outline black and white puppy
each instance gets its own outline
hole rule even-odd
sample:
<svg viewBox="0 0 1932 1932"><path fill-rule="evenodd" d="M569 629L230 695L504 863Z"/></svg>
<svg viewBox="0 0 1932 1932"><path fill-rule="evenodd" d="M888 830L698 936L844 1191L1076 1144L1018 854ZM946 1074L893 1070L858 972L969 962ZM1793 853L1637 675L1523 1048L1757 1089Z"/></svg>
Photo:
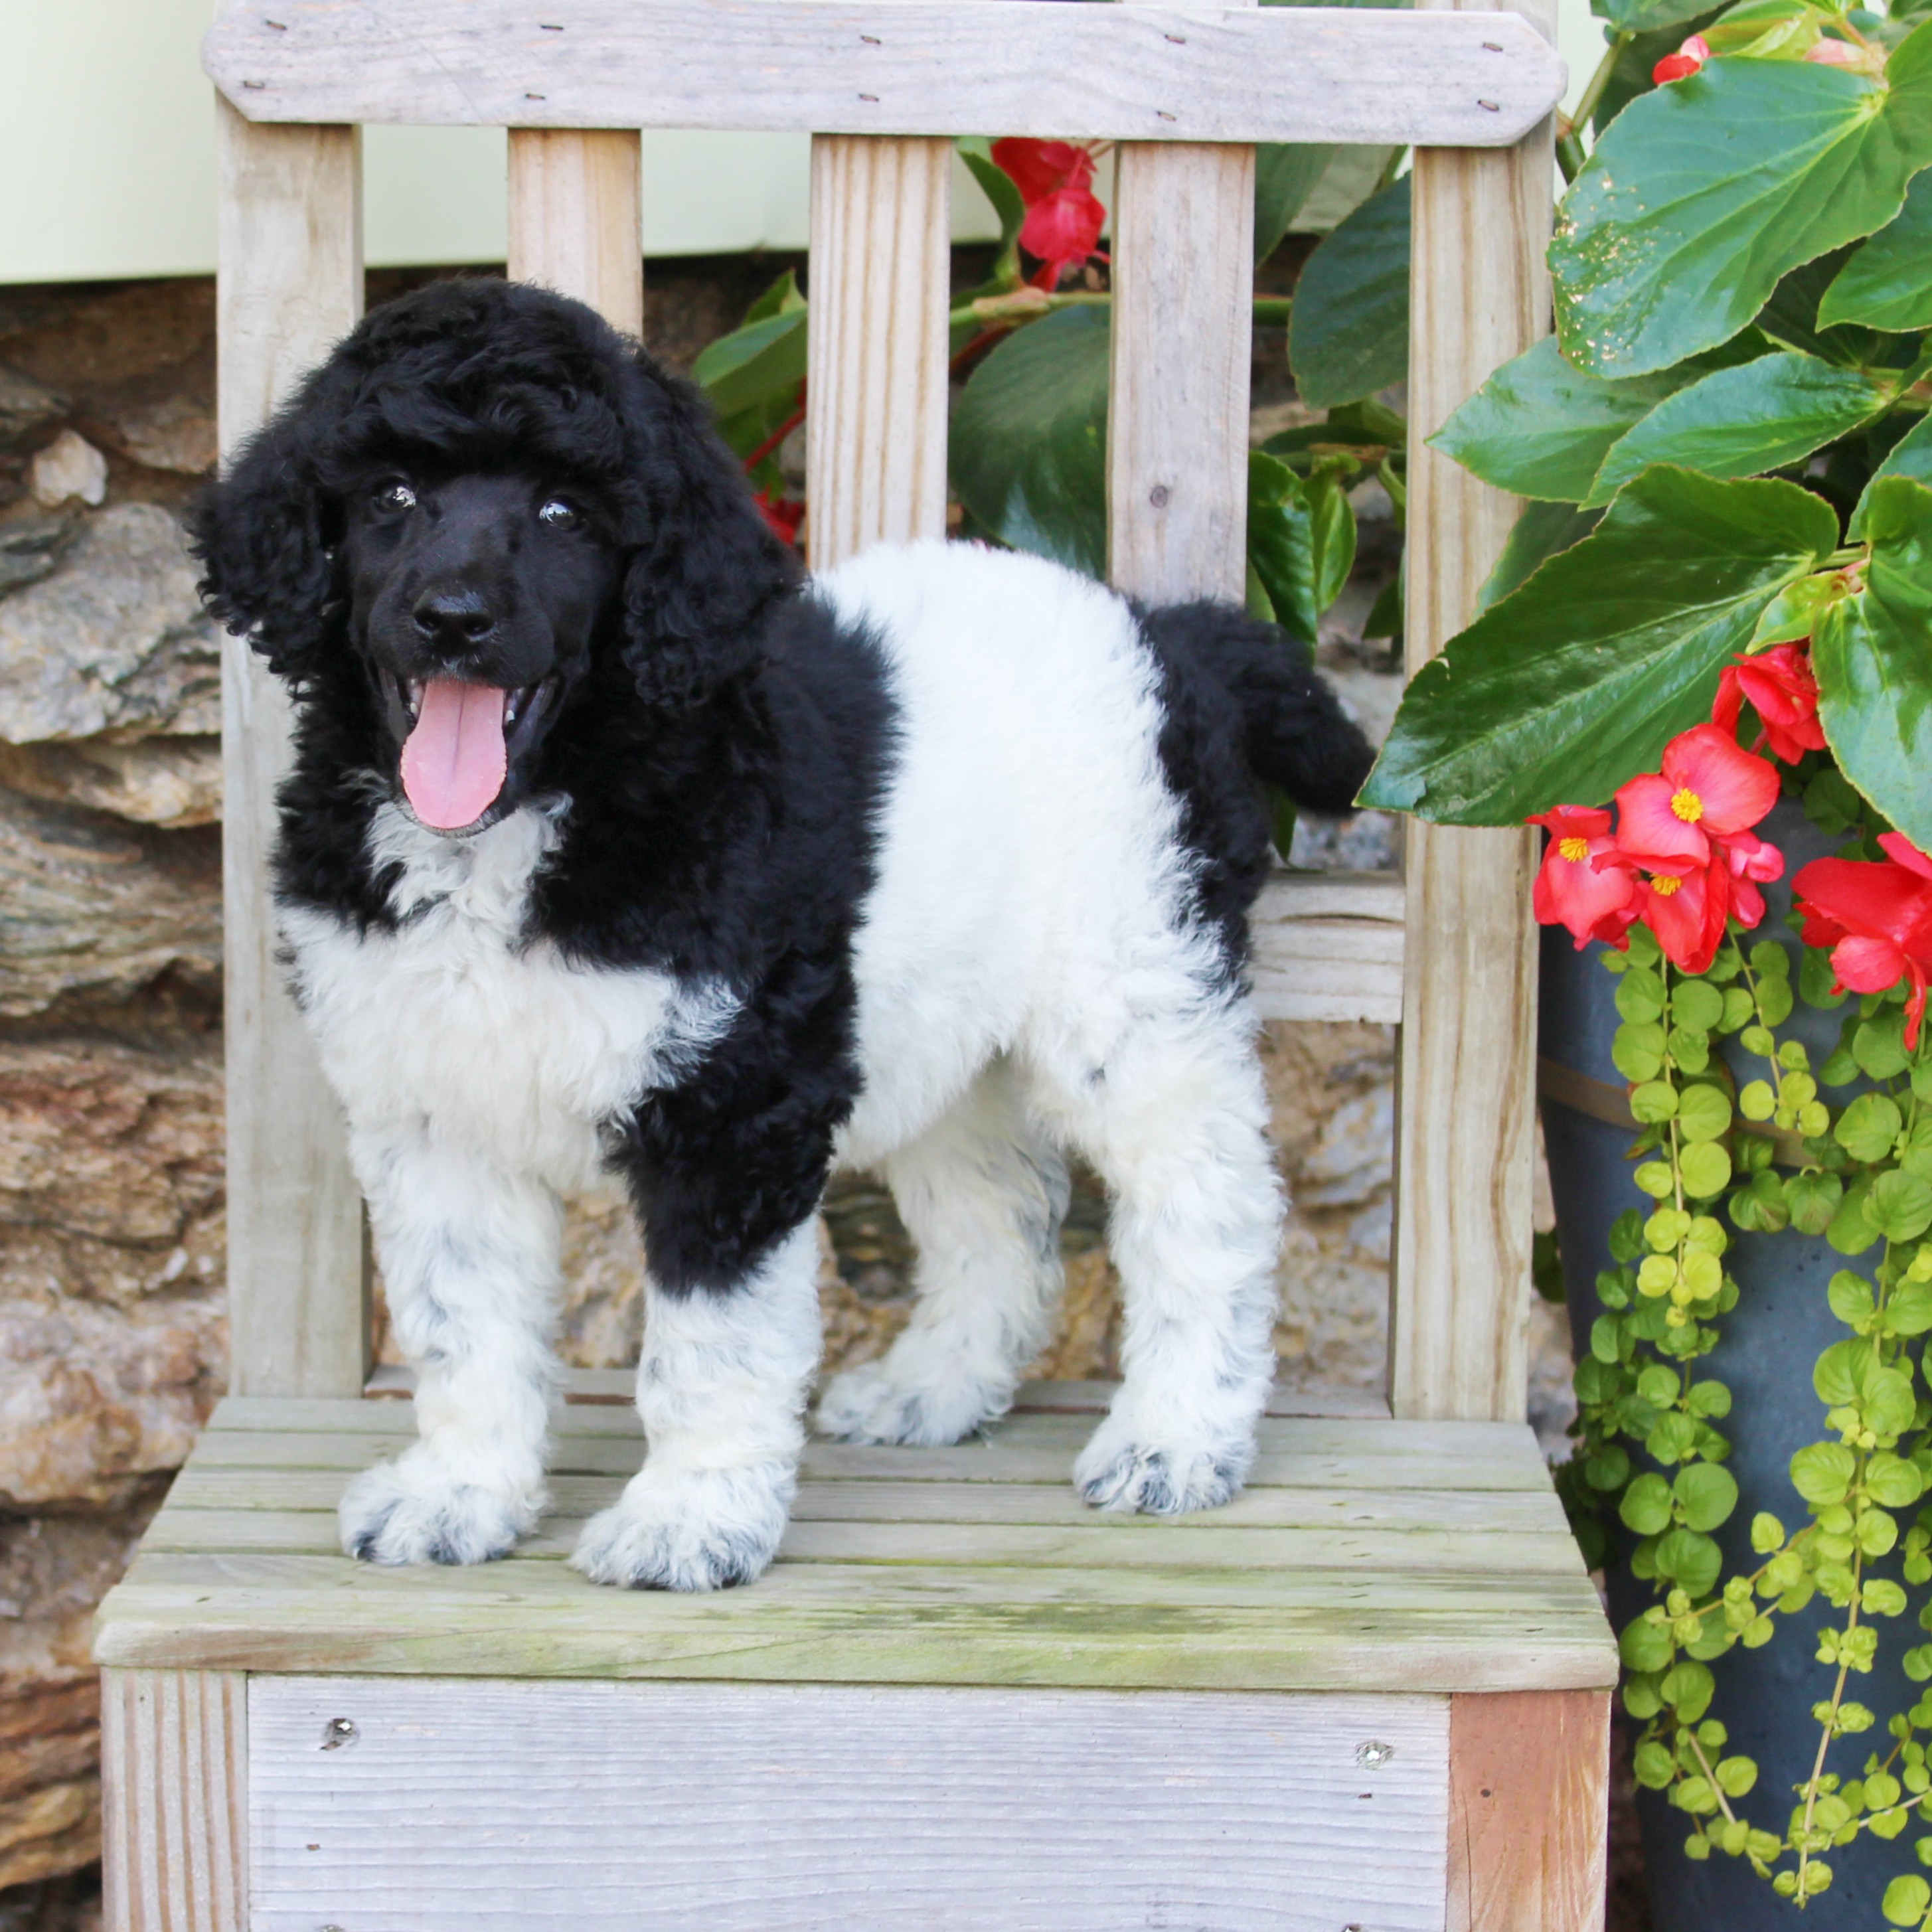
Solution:
<svg viewBox="0 0 1932 1932"><path fill-rule="evenodd" d="M1247 909L1269 862L1262 778L1318 811L1346 810L1370 762L1366 745L1295 646L1227 606L1145 610L1049 562L966 544L882 548L807 583L768 530L702 400L578 303L481 279L436 284L370 314L245 452L200 508L194 536L211 607L287 680L296 701L296 764L281 791L275 898L296 991L346 1117L400 1343L418 1373L417 1444L351 1483L340 1509L344 1549L380 1562L472 1562L505 1555L542 1509L561 1193L617 1174L640 1216L650 1280L637 1399L649 1443L644 1469L584 1532L574 1561L598 1581L693 1591L747 1581L768 1564L784 1532L820 1345L814 1212L835 1166L880 1170L920 1249L917 1311L886 1357L832 1380L818 1411L822 1429L856 1442L945 1444L1000 1413L1048 1330L1070 1148L1105 1178L1125 1300L1123 1385L1072 1473L1096 1505L1168 1513L1222 1503L1240 1486L1269 1382L1280 1202L1242 970Z"/></svg>

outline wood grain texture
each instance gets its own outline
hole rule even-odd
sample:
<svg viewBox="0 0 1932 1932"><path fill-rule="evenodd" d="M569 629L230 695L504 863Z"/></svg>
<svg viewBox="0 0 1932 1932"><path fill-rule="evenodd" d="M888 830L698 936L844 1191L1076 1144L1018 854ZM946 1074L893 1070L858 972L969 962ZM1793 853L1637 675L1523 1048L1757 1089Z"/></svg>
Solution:
<svg viewBox="0 0 1932 1932"><path fill-rule="evenodd" d="M268 860L274 834L274 788L288 764L289 704L280 686L244 644L230 638L223 646L228 1284L231 1330L230 1388L255 1394L349 1394L360 1388L367 1367L366 1268L361 1196L349 1166L340 1112L282 978L268 898ZM230 457L359 317L362 300L359 137L350 127L254 127L219 102L218 412L222 448Z"/></svg>
<svg viewBox="0 0 1932 1932"><path fill-rule="evenodd" d="M563 1564L584 1513L610 1499L640 1460L635 1414L604 1406L565 1412L552 1456L556 1511L509 1560L472 1570L376 1570L336 1554L332 1504L348 1476L411 1439L400 1404L239 1398L224 1403L153 1526L134 1570L102 1607L96 1640L109 1661L261 1670L1001 1684L1126 1688L1448 1690L1607 1686L1616 1652L1528 1430L1518 1425L1269 1418L1253 1482L1232 1505L1177 1521L1107 1517L1078 1504L1066 1478L1093 1414L1052 1408L1013 1415L974 1442L937 1450L814 1443L807 1452L794 1521L777 1564L752 1588L701 1599L600 1590Z"/></svg>
<svg viewBox="0 0 1932 1932"><path fill-rule="evenodd" d="M1153 602L1170 602L1206 596L1241 599L1244 590L1255 158L1252 146L1133 142L1119 148L1112 217L1111 373L1107 434L1108 575L1118 588Z"/></svg>
<svg viewBox="0 0 1932 1932"><path fill-rule="evenodd" d="M1534 1125L1535 930L1528 907L1535 855L1528 831L1438 827L1411 818L1405 826L1407 929L1396 1164L1397 1190L1390 1346L1390 1405L1397 1415L1518 1418L1526 1407ZM1418 149L1414 164L1410 369L1406 657L1412 676L1466 623L1520 506L1429 446L1427 438L1492 372L1549 330L1549 292L1543 255L1551 219L1552 136L1546 122L1515 148L1491 154Z"/></svg>
<svg viewBox="0 0 1932 1932"><path fill-rule="evenodd" d="M807 392L808 556L814 570L826 569L874 544L944 537L946 526L951 144L946 141L820 134L812 142Z"/></svg>
<svg viewBox="0 0 1932 1932"><path fill-rule="evenodd" d="M526 1684L259 1678L251 1684L251 1826L256 1932L405 1924L422 1932L519 1932L542 1927L667 1932L898 1932L909 1926L970 1925L977 1932L1115 1932L1130 1924L1210 1925L1223 1932L1330 1932L1349 1922L1388 1932L1438 1932L1447 1811L1447 1713L1442 1698L1226 1696L784 1685ZM356 1726L354 1742L322 1756L325 1726L340 1718ZM1368 1742L1391 1748L1372 1768L1357 1761Z"/></svg>
<svg viewBox="0 0 1932 1932"><path fill-rule="evenodd" d="M1294 873L1278 870L1264 886L1250 914L1251 950L1250 975L1258 1011L1264 1019L1399 1022L1402 1015L1406 903L1402 881L1396 875L1370 873Z"/></svg>
<svg viewBox="0 0 1932 1932"><path fill-rule="evenodd" d="M1208 7L1196 12L1137 3L1042 10L1026 0L977 0L968 8L916 0L572 0L541 16L516 0L243 0L225 9L202 44L203 66L226 96L253 120L592 127L683 128L947 136L978 133L1085 139L1508 145L1549 112L1565 85L1562 62L1521 20L1505 14L1480 23L1413 14Z"/></svg>
<svg viewBox="0 0 1932 1932"><path fill-rule="evenodd" d="M248 1728L245 1679L233 1673L106 1669L102 1675L102 1742L105 1810L103 1868L105 1932L249 1932L247 1831Z"/></svg>
<svg viewBox="0 0 1932 1932"><path fill-rule="evenodd" d="M512 280L538 284L586 302L619 330L640 340L644 320L641 238L640 137L634 129L572 130L512 127L508 139L508 273Z"/></svg>
<svg viewBox="0 0 1932 1932"><path fill-rule="evenodd" d="M1459 1696L1450 1700L1449 1836L1446 1932L1600 1932L1604 1922L1610 1700L1604 1692L1561 1691Z"/></svg>

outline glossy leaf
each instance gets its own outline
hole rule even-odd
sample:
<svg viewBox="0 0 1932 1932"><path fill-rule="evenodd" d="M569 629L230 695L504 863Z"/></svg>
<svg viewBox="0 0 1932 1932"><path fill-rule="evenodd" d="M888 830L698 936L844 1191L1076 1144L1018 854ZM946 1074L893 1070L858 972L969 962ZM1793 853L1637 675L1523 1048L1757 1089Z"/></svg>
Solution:
<svg viewBox="0 0 1932 1932"><path fill-rule="evenodd" d="M692 375L706 393L718 417L728 418L777 397L793 393L806 375L808 313L802 304L754 320L709 344L694 362Z"/></svg>
<svg viewBox="0 0 1932 1932"><path fill-rule="evenodd" d="M1900 213L1855 252L1826 291L1817 313L1820 326L1848 322L1888 332L1907 332L1932 327L1932 172L1922 172L1912 180Z"/></svg>
<svg viewBox="0 0 1932 1932"><path fill-rule="evenodd" d="M1844 775L1870 802L1922 848L1932 845L1932 790L1925 782L1932 766L1932 657L1926 643L1932 631L1932 490L1907 478L1894 476L1874 484L1864 507L1865 533L1873 548L1864 587L1832 604L1814 637L1812 658L1820 691L1820 714L1828 740Z"/></svg>
<svg viewBox="0 0 1932 1932"><path fill-rule="evenodd" d="M1582 509L1568 502L1531 501L1516 519L1500 556L1478 592L1478 611L1486 610L1522 585L1551 557L1574 546L1596 527L1602 512Z"/></svg>
<svg viewBox="0 0 1932 1932"><path fill-rule="evenodd" d="M1105 453L1110 323L1106 309L1082 305L1063 309L1018 331L986 356L968 382L952 416L950 446L951 472L962 502L982 529L1010 545L1054 559L1096 578L1104 574L1106 557Z"/></svg>
<svg viewBox="0 0 1932 1932"><path fill-rule="evenodd" d="M1678 26L1696 19L1708 10L1702 4L1687 4L1687 0L1592 0L1591 11L1604 21L1610 33L1648 34Z"/></svg>
<svg viewBox="0 0 1932 1932"><path fill-rule="evenodd" d="M1267 144L1257 146L1254 226L1254 258L1258 265L1271 254L1288 232L1292 223L1328 170L1337 150L1334 143Z"/></svg>
<svg viewBox="0 0 1932 1932"><path fill-rule="evenodd" d="M1586 502L1604 504L1630 479L1653 463L1670 463L1720 477L1756 475L1798 461L1825 444L1858 428L1886 406L1890 391L1880 380L1802 355L1780 352L1712 373L1661 402L1610 451Z"/></svg>
<svg viewBox="0 0 1932 1932"><path fill-rule="evenodd" d="M1892 447L1874 473L1850 520L1848 533L1853 542L1862 541L1864 537L1867 509L1873 492L1882 478L1901 476L1932 487L1932 414L1920 418L1913 428Z"/></svg>
<svg viewBox="0 0 1932 1932"><path fill-rule="evenodd" d="M1580 503L1588 496L1606 457L1616 444L1688 380L1677 371L1620 382L1588 375L1564 358L1553 338L1546 338L1501 368L1455 412L1430 441L1486 482L1528 498Z"/></svg>
<svg viewBox="0 0 1932 1932"><path fill-rule="evenodd" d="M1316 247L1305 264L1296 286L1289 328L1289 360L1302 400L1311 407L1324 408L1358 400L1404 379L1407 368L1410 230L1410 184L1406 177L1364 202Z"/></svg>
<svg viewBox="0 0 1932 1932"><path fill-rule="evenodd" d="M1726 58L1634 102L1605 132L1563 202L1550 254L1560 341L1574 363L1606 378L1647 374L1729 339L1748 324L1790 268L1885 226L1899 212L1910 176L1932 160L1932 22L1894 50L1886 80L1806 61Z"/></svg>
<svg viewBox="0 0 1932 1932"><path fill-rule="evenodd" d="M1310 509L1300 480L1286 464L1262 450L1250 452L1246 538L1248 562L1268 599L1274 619L1292 635L1309 644L1315 641L1318 619L1316 542Z"/></svg>
<svg viewBox="0 0 1932 1932"><path fill-rule="evenodd" d="M1837 519L1822 501L1784 482L1720 482L1662 466L1647 472L1622 493L1594 533L1546 563L1531 582L1485 612L1412 680L1361 801L1451 824L1509 824L1559 802L1598 803L1635 772L1652 767L1670 737L1708 716L1722 664L1748 640L1761 609L1781 587L1810 572L1837 542Z"/></svg>
<svg viewBox="0 0 1932 1932"><path fill-rule="evenodd" d="M1018 287L1024 278L1018 250L1018 236L1025 219L1025 206L1018 186L992 157L990 137L974 136L959 140L956 145L961 159L989 201L1000 225L1000 249L987 281L973 292L981 296Z"/></svg>

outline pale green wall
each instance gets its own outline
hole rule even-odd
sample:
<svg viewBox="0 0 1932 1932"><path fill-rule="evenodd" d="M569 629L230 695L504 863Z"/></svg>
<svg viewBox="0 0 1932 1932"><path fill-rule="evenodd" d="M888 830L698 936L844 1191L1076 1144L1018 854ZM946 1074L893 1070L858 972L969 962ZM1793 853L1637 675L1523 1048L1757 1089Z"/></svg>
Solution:
<svg viewBox="0 0 1932 1932"><path fill-rule="evenodd" d="M212 104L198 63L198 39L212 11L211 0L0 0L0 61L11 83L0 119L0 283L208 272L214 266ZM806 245L808 143L801 136L647 134L644 137L645 253L657 256ZM506 250L502 134L490 130L372 128L365 134L366 248L371 265L501 260ZM1602 43L1585 0L1559 0L1562 50L1571 65L1573 98ZM962 169L956 175L956 234L964 239L990 233L989 212Z"/></svg>

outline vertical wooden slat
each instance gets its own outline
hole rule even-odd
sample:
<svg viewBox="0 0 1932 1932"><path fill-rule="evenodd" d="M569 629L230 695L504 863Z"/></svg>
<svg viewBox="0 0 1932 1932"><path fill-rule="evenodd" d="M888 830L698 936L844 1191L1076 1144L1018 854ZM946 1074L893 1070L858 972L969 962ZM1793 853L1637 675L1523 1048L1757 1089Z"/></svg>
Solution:
<svg viewBox="0 0 1932 1932"><path fill-rule="evenodd" d="M110 1670L103 1672L102 1707L104 1804L104 1888L105 1932L248 1932L246 1678L242 1673Z"/></svg>
<svg viewBox="0 0 1932 1932"><path fill-rule="evenodd" d="M1447 1932L1601 1932L1605 1914L1610 1694L1598 1690L1460 1694L1450 1699Z"/></svg>
<svg viewBox="0 0 1932 1932"><path fill-rule="evenodd" d="M347 1162L340 1118L278 967L268 896L268 858L274 834L274 788L287 764L290 709L283 689L244 646L230 638L224 650L224 864L228 1266L233 1392L339 1396L359 1392L366 1368L365 1263L360 1196ZM224 454L232 454L359 317L362 302L359 133L350 127L253 126L219 101L218 416Z"/></svg>
<svg viewBox="0 0 1932 1932"><path fill-rule="evenodd" d="M944 536L946 496L947 328L950 267L951 142L941 140L818 135L812 144L807 448L808 549L812 568L825 569L874 544Z"/></svg>
<svg viewBox="0 0 1932 1932"><path fill-rule="evenodd" d="M1534 852L1527 830L1443 828L1411 820L1406 828L1406 951L1396 1148L1397 1202L1390 1351L1390 1405L1398 1418L1521 1419L1526 1411L1534 1125L1533 1072L1537 957L1528 904ZM1498 366L1529 347L1550 326L1544 255L1552 211L1552 130L1548 122L1513 150L1418 150L1414 164L1410 357L1406 656L1411 676L1471 620L1478 589L1499 554L1520 505L1430 448L1426 440ZM1539 3L1519 8L1550 34L1552 17Z"/></svg>
<svg viewBox="0 0 1932 1932"><path fill-rule="evenodd" d="M514 128L508 135L508 274L512 280L536 283L586 302L620 330L640 340L644 327L640 190L640 136L635 130L590 130Z"/></svg>
<svg viewBox="0 0 1932 1932"><path fill-rule="evenodd" d="M1239 601L1244 593L1247 434L1251 356L1254 151L1251 146L1125 142L1118 150L1112 232L1113 296L1107 460L1109 580L1124 591L1159 602L1212 594Z"/></svg>

